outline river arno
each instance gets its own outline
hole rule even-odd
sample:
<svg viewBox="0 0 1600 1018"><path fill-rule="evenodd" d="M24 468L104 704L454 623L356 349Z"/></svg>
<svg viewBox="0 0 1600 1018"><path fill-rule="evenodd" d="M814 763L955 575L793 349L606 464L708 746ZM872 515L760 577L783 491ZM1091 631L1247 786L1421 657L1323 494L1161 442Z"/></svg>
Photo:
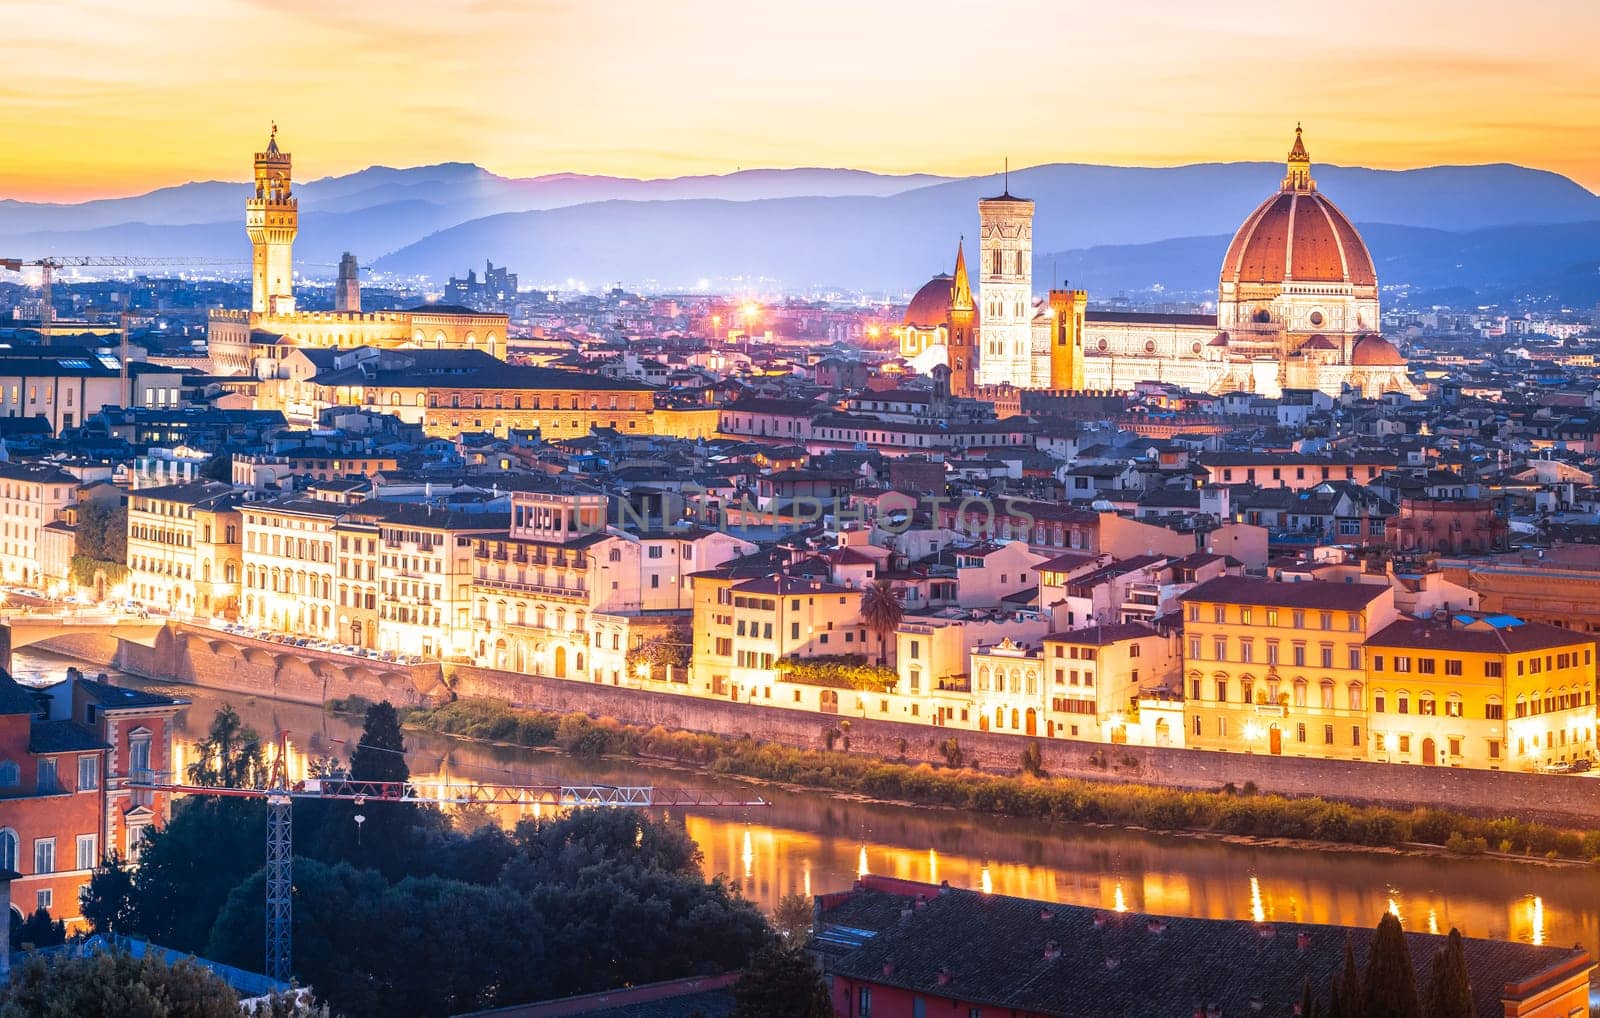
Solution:
<svg viewBox="0 0 1600 1018"><path fill-rule="evenodd" d="M1581 944L1600 957L1600 883L1592 869L1466 859L1421 857L1239 845L1207 839L1020 821L957 812L845 801L821 794L774 791L653 766L585 762L534 750L467 743L427 733L408 732L410 767L419 782L437 776L521 784L599 780L613 783L708 786L758 793L772 801L771 807L685 814L682 819L704 853L706 873L727 875L754 901L768 907L785 893L845 889L862 870L1041 899L1162 914L1371 925L1385 909L1397 911L1409 929L1446 931L1454 925L1468 935L1549 944ZM179 719L180 758L204 732L217 708L230 701L247 723L264 733L286 730L296 771L315 755L347 755L360 724L306 706L123 678L129 684L170 692L193 702ZM13 663L19 680L60 677L70 660L19 650Z"/></svg>

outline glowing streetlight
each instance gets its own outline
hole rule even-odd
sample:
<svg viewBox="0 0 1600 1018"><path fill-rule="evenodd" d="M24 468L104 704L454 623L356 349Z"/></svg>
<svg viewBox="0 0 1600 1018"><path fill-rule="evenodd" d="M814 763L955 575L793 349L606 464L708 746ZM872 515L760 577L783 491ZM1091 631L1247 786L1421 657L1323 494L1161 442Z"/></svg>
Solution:
<svg viewBox="0 0 1600 1018"><path fill-rule="evenodd" d="M646 662L642 661L636 664L635 671L636 677L641 680L645 680L649 678L651 673L651 666Z"/></svg>
<svg viewBox="0 0 1600 1018"><path fill-rule="evenodd" d="M1264 733L1260 725L1257 722L1253 721L1246 721L1243 727L1243 737L1246 743L1247 753L1252 752L1254 744L1261 739Z"/></svg>

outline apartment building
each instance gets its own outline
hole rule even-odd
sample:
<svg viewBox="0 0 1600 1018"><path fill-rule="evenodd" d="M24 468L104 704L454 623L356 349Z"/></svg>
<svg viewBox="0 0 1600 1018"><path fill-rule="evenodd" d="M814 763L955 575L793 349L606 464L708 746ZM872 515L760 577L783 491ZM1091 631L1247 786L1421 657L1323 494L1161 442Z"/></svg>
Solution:
<svg viewBox="0 0 1600 1018"><path fill-rule="evenodd" d="M310 499L287 498L282 500L243 503L240 508L242 519L244 588L241 619L259 628L327 640L337 639L337 603L336 526L349 507Z"/></svg>
<svg viewBox="0 0 1600 1018"><path fill-rule="evenodd" d="M186 701L75 677L42 690L24 687L0 670L0 844L0 869L19 872L10 890L18 910L48 909L53 917L75 925L79 920L79 894L104 856L112 850L136 860L146 827L165 822L170 796L127 787L136 772L172 769L170 720Z"/></svg>
<svg viewBox="0 0 1600 1018"><path fill-rule="evenodd" d="M1141 623L1119 623L1093 626L1046 636L1042 644L1044 735L1118 744L1184 745L1182 706L1162 707L1145 695L1176 682L1181 662L1176 639Z"/></svg>
<svg viewBox="0 0 1600 1018"><path fill-rule="evenodd" d="M42 529L56 520L58 513L71 503L80 480L65 471L48 464L0 462L0 581L37 587L42 581L40 537Z"/></svg>
<svg viewBox="0 0 1600 1018"><path fill-rule="evenodd" d="M1400 619L1367 640L1373 751L1377 759L1426 765L1528 770L1595 757L1595 671L1593 639L1573 631L1502 615L1462 616L1431 620Z"/></svg>
<svg viewBox="0 0 1600 1018"><path fill-rule="evenodd" d="M474 597L476 540L484 535L504 533L508 517L503 514L453 512L416 504L368 502L349 508L349 520L374 522L378 529L378 648L398 654L451 659L470 656L475 632L471 612Z"/></svg>
<svg viewBox="0 0 1600 1018"><path fill-rule="evenodd" d="M352 514L339 519L333 528L337 538L337 642L371 651L378 647L379 631L380 564L382 557L379 549L380 529L378 520L370 516Z"/></svg>
<svg viewBox="0 0 1600 1018"><path fill-rule="evenodd" d="M185 618L237 617L243 567L241 495L226 484L203 481L139 489L131 493L128 500L127 555L129 594L135 600Z"/></svg>
<svg viewBox="0 0 1600 1018"><path fill-rule="evenodd" d="M1387 585L1319 582L1286 583L1226 575L1197 585L1179 598L1184 614L1183 672L1185 687L1186 745L1192 748L1348 759L1371 759L1365 644L1370 637L1399 618L1392 590Z"/></svg>

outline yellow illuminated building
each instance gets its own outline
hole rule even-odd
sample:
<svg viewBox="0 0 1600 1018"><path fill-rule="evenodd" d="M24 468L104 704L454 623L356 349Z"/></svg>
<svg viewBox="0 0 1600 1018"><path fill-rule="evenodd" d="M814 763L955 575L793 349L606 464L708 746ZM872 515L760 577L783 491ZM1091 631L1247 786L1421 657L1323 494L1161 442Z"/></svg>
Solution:
<svg viewBox="0 0 1600 1018"><path fill-rule="evenodd" d="M1587 636L1546 624L1494 617L1442 621L1398 620L1367 642L1373 748L1377 758L1416 764L1524 770L1593 758L1595 725L1593 640Z"/></svg>
<svg viewBox="0 0 1600 1018"><path fill-rule="evenodd" d="M1192 748L1343 759L1369 758L1365 641L1398 617L1391 588L1383 584L1285 583L1230 575L1205 582L1183 595L1186 746Z"/></svg>

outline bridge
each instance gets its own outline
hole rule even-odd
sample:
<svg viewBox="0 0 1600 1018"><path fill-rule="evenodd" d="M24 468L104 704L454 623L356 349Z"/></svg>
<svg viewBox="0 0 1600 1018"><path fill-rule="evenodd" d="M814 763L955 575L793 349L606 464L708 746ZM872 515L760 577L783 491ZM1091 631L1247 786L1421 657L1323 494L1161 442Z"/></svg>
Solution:
<svg viewBox="0 0 1600 1018"><path fill-rule="evenodd" d="M165 618L143 618L108 612L69 612L51 613L15 612L6 614L0 621L0 665L9 670L11 662L11 653L15 648L46 643L64 638L102 637L154 647L166 623Z"/></svg>

